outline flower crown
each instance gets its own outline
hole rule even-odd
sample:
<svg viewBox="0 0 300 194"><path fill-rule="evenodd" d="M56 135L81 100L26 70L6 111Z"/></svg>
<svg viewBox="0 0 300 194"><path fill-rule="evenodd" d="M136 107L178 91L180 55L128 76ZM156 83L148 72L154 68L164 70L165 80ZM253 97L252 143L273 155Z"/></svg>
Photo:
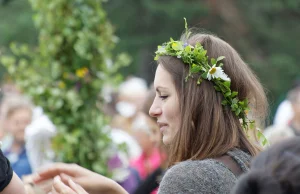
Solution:
<svg viewBox="0 0 300 194"><path fill-rule="evenodd" d="M222 101L222 105L230 107L232 112L242 121L242 125L246 132L248 131L248 128L253 129L255 128L255 120L248 120L247 115L249 110L248 101L247 99L241 100L238 97L238 91L232 91L230 87L231 81L227 74L226 74L222 68L223 65L222 60L226 57L221 56L216 59L212 58L209 60L207 55L207 52L199 42L194 46L184 43L180 41L175 41L170 37L170 41L158 46L154 60L158 60L159 56L164 56L166 55L176 57L182 60L185 64L189 65L189 73L185 79L186 82L190 78L197 78L197 84L200 85L204 78L206 80L213 81L215 90L222 93L225 99ZM187 27L186 19L184 17L185 23L186 35L188 39L189 34ZM257 135L258 139L265 136L257 129ZM268 142L264 137L262 142L264 146Z"/></svg>

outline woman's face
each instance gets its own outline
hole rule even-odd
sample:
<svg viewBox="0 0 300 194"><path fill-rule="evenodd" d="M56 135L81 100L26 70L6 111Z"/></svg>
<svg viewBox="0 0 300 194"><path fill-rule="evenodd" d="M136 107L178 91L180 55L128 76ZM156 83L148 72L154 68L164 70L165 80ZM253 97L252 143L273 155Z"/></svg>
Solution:
<svg viewBox="0 0 300 194"><path fill-rule="evenodd" d="M155 76L154 87L156 91L156 95L152 105L149 111L149 113L152 117L156 117L160 130L163 136L163 141L165 145L170 144L179 129L181 120L180 119L180 111L179 102L176 89L171 76L161 65L158 65Z"/></svg>

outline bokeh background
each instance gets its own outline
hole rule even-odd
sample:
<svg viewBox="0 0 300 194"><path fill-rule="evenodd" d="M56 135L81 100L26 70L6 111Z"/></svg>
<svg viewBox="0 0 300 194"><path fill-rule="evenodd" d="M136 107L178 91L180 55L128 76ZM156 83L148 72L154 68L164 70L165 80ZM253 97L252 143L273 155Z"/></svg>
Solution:
<svg viewBox="0 0 300 194"><path fill-rule="evenodd" d="M196 27L205 32L209 32L217 35L232 45L255 72L265 88L270 105L270 113L266 125L272 124L274 115L278 106L283 100L295 81L300 78L300 65L297 60L300 55L300 0L181 0L25 0L0 0L0 81L2 86L6 83L12 83L18 85L25 94L30 96L35 104L43 109L57 128L58 134L52 143L59 159L66 162L74 162L106 175L110 175L106 163L109 157L107 149L111 148L111 139L106 135L110 132L106 127L112 113L107 109L103 110L106 97L102 92L107 88L116 88L125 80L134 76L144 79L149 87L154 79L155 67L153 59L156 47L170 38L178 39L184 30L184 16L190 27ZM109 100L110 104L117 99Z"/></svg>
<svg viewBox="0 0 300 194"><path fill-rule="evenodd" d="M166 0L162 1L154 0L134 0L120 1L110 0L103 3L103 8L107 14L107 19L113 26L119 40L114 53L127 52L132 59L131 65L119 71L123 75L137 75L146 79L149 84L153 79L153 52L158 44L167 41L169 37L178 38L183 31L183 17L187 18L189 26L194 26L213 33L227 41L235 47L257 74L267 90L271 106L271 119L275 108L284 97L293 80L299 76L300 68L297 58L299 54L300 37L299 33L300 29L300 0L266 0L262 1L258 0L251 1L229 0L225 1L219 0ZM16 42L27 43L31 45L37 45L38 33L34 26L32 19L33 13L28 1L3 0L0 9L0 43L1 53L7 52L10 42ZM6 72L1 66L1 80Z"/></svg>

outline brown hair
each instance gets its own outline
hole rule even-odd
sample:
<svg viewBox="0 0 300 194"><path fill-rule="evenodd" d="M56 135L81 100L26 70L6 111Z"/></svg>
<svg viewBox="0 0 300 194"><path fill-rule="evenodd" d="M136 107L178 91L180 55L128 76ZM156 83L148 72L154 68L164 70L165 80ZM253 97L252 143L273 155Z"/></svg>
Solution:
<svg viewBox="0 0 300 194"><path fill-rule="evenodd" d="M221 104L223 97L221 93L216 91L212 82L205 80L199 85L197 85L197 79L189 78L186 83L184 78L188 75L189 69L189 65L185 64L179 58L168 56L161 56L157 62L170 73L175 85L180 103L181 117L181 126L174 138L172 144L169 149L170 165L174 164L181 161L219 157L231 149L237 147L248 152L253 156L257 154L259 150L259 146L251 143L243 129L237 116L231 111L230 107L226 107ZM231 89L238 92L238 98L242 100L247 98L250 104L252 118L259 122L259 119L265 119L267 112L267 100L263 89L260 83L256 77L239 55L228 43L212 35L202 34L195 34L188 39L183 41L193 45L200 43L207 51L208 57L216 58L220 56L225 56L223 70L231 79Z"/></svg>

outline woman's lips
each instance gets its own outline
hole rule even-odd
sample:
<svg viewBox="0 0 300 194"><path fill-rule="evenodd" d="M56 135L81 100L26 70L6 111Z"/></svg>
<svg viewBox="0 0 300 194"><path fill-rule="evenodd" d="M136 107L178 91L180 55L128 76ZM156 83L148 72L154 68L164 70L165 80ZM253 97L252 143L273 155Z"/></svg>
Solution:
<svg viewBox="0 0 300 194"><path fill-rule="evenodd" d="M164 132L168 125L166 123L158 122L157 122L161 132L162 134Z"/></svg>

